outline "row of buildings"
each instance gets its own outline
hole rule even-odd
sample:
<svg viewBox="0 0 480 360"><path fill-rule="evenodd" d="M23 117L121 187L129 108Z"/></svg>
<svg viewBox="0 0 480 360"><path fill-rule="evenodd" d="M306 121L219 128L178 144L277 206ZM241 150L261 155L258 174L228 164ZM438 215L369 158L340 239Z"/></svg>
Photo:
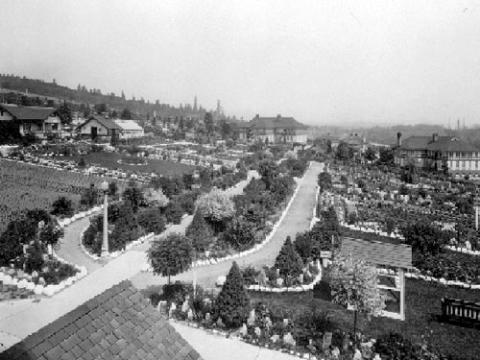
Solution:
<svg viewBox="0 0 480 360"><path fill-rule="evenodd" d="M397 135L397 142L394 147L394 160L396 165L401 166L413 166L419 168L441 171L457 174L480 174L480 149L470 143L455 136L440 136L436 133L431 136L411 136L402 141L402 136L399 132Z"/></svg>
<svg viewBox="0 0 480 360"><path fill-rule="evenodd" d="M76 126L68 125L63 125L60 117L56 109L52 107L22 106L7 104L0 104L0 121L9 121L18 124L20 135L32 134L39 138L47 138L51 135L62 137L67 137L75 135L96 139L116 137L120 139L141 137L145 135L142 127L134 120L109 119L101 116L92 116ZM291 117L283 117L279 115L275 117L261 117L257 115L249 122L240 121L231 124L240 141L247 142L261 141L269 144L284 143L296 143L305 144L307 140L307 127Z"/></svg>
<svg viewBox="0 0 480 360"><path fill-rule="evenodd" d="M23 106L8 104L0 104L0 122L10 122L18 125L19 133L23 136L30 134L42 139L52 136L63 137L69 137L74 135L78 135L94 139L109 138L114 136L120 139L136 138L144 136L144 129L134 120L107 119L99 116L92 116L76 126L68 125L64 125L56 109L51 107Z"/></svg>

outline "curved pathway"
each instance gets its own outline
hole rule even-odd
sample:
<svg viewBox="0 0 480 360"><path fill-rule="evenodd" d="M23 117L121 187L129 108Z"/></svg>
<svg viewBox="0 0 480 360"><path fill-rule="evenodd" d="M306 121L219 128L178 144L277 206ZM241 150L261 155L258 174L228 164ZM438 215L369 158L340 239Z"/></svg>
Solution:
<svg viewBox="0 0 480 360"><path fill-rule="evenodd" d="M308 230L311 222L313 208L316 201L315 197L318 174L323 170L323 163L312 162L311 167L307 170L303 179L301 180L300 187L286 215L272 238L262 249L247 256L235 259L241 268L250 265L258 268L264 265L272 266L287 236L291 236L293 240L297 233ZM226 275L231 267L233 260L216 264L199 267L195 269L198 284L208 288L214 287L216 279L221 275ZM149 272L147 273L141 272L131 279L134 285L138 288L145 288L151 285L165 284L167 280L164 277L156 276ZM192 281L194 271L190 270L175 277L172 277L172 281L178 280L183 281Z"/></svg>
<svg viewBox="0 0 480 360"><path fill-rule="evenodd" d="M36 331L116 284L126 279L130 279L137 288L145 288L151 285L166 283L166 278L140 272L146 261L146 252L141 248L144 244L125 253L105 264L98 263L87 256L79 246L80 233L88 224L88 219L82 219L68 226L57 253L66 260L89 267L89 274L69 287L50 298L42 298L37 300L13 301L0 301L0 343L6 348ZM271 241L260 250L246 257L237 260L240 266L251 265L259 266L272 264L287 235L294 236L298 232L308 230L315 200L317 177L324 165L317 163L312 163L301 182L300 187L286 215ZM218 264L201 267L196 269L198 283L205 287L213 287L218 276L226 274L231 266L231 260ZM181 231L192 218L186 217L181 224L169 227L168 231ZM191 281L193 273L191 270L173 278L173 280ZM239 186L235 192L241 191Z"/></svg>

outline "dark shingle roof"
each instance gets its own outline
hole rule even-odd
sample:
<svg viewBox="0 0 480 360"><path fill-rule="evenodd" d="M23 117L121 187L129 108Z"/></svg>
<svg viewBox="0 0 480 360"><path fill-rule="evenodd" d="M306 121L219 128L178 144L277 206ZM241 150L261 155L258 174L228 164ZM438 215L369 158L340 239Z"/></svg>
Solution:
<svg viewBox="0 0 480 360"><path fill-rule="evenodd" d="M465 141L455 137L440 137L437 141L429 143L427 146L427 150L433 151L468 152L475 152L480 151L476 147L469 143Z"/></svg>
<svg viewBox="0 0 480 360"><path fill-rule="evenodd" d="M0 360L10 360L39 359L43 360L78 359L126 359L130 360L151 359L159 360L180 359L193 360L200 359L199 355L148 302L139 291L135 289L129 281L124 281L92 299L0 354Z"/></svg>
<svg viewBox="0 0 480 360"><path fill-rule="evenodd" d="M112 130L116 130L120 131L123 129L112 120L97 115L96 116L92 116L87 120L78 126L77 129L81 128L83 126L92 120L95 120L106 128Z"/></svg>
<svg viewBox="0 0 480 360"><path fill-rule="evenodd" d="M255 117L249 122L249 126L260 129L273 129L277 128L284 129L306 129L307 127L293 118L294 117L284 117L278 116L276 117Z"/></svg>
<svg viewBox="0 0 480 360"><path fill-rule="evenodd" d="M51 107L29 106L20 106L12 104L0 104L0 107L9 113L17 120L45 120L57 110Z"/></svg>
<svg viewBox="0 0 480 360"><path fill-rule="evenodd" d="M425 150L428 144L432 139L432 137L428 136L411 136L402 141L402 143L399 149L410 150Z"/></svg>
<svg viewBox="0 0 480 360"><path fill-rule="evenodd" d="M365 260L373 264L391 267L410 268L412 267L412 251L410 246L402 244L395 244L344 237L342 240L341 249L341 254L344 256L350 255L356 258Z"/></svg>

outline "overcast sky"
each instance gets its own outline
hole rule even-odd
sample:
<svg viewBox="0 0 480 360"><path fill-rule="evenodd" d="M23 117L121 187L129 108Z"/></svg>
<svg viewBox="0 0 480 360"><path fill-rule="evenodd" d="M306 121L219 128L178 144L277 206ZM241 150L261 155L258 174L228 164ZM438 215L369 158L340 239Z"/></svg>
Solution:
<svg viewBox="0 0 480 360"><path fill-rule="evenodd" d="M405 1L320 1L224 1L117 1L33 1L1 0L0 9L0 72L24 75L76 87L78 83L107 92L119 93L123 89L128 98L133 95L172 104L192 103L195 93L204 107L213 108L220 98L226 113L247 119L255 115L290 115L308 124L401 123L454 123L458 117L470 124L480 124L480 1Z"/></svg>

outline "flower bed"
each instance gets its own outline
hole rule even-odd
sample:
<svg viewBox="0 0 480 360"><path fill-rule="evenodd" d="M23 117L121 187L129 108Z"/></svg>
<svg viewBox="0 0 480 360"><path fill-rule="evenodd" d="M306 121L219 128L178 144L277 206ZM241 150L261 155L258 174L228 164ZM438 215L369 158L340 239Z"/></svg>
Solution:
<svg viewBox="0 0 480 360"><path fill-rule="evenodd" d="M41 272L35 272L28 274L21 270L5 267L0 268L0 281L6 285L13 285L20 289L24 289L31 291L37 295L44 295L51 296L67 287L71 285L76 281L86 276L87 272L86 267L81 267L71 264L60 258L52 256Z"/></svg>
<svg viewBox="0 0 480 360"><path fill-rule="evenodd" d="M313 290L315 284L319 282L322 278L322 268L318 261L315 265L309 266L305 269L302 277L304 280L302 284L300 282L290 287L280 286L276 282L269 279L268 283L264 286L257 284L247 284L246 289L251 291L270 292L274 292L278 293L285 292L296 292L309 291ZM313 274L305 279L307 273ZM313 279L310 281L311 276L313 275Z"/></svg>

